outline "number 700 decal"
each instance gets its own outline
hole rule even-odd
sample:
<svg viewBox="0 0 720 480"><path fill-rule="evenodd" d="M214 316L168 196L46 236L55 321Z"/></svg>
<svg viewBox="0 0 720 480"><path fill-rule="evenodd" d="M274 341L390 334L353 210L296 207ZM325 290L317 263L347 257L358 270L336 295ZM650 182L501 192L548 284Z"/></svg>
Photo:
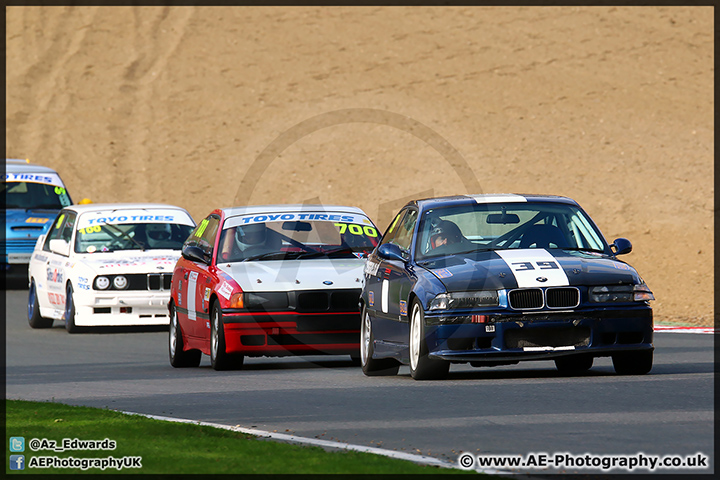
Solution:
<svg viewBox="0 0 720 480"><path fill-rule="evenodd" d="M343 234L347 231L354 235L363 235L363 233L369 237L377 237L378 233L376 229L370 226L364 226L355 224L339 223L333 224L340 229L339 233Z"/></svg>
<svg viewBox="0 0 720 480"><path fill-rule="evenodd" d="M513 271L520 271L540 269L559 269L557 263L552 261L529 261L525 262L515 262L510 265L517 266L519 267L513 267Z"/></svg>

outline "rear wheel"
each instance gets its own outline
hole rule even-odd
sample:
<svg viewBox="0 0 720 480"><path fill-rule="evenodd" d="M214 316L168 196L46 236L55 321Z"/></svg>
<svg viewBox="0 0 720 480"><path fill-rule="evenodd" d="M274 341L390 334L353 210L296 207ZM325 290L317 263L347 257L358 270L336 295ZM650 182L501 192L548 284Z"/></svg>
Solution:
<svg viewBox="0 0 720 480"><path fill-rule="evenodd" d="M50 328L53 323L53 319L48 319L41 316L37 294L36 286L34 280L31 280L28 297L28 318L29 324L33 329L46 328Z"/></svg>
<svg viewBox="0 0 720 480"><path fill-rule="evenodd" d="M653 361L653 350L647 351L623 352L612 355L613 366L616 372L621 375L640 375L647 374L652 369Z"/></svg>
<svg viewBox="0 0 720 480"><path fill-rule="evenodd" d="M564 374L578 374L589 370L593 364L593 357L588 355L574 355L570 356L560 357L555 360L555 364L558 371Z"/></svg>
<svg viewBox="0 0 720 480"><path fill-rule="evenodd" d="M66 332L71 333L77 333L81 330L75 325L75 309L73 297L73 290L72 285L68 282L66 289L66 306L64 315Z"/></svg>
<svg viewBox="0 0 720 480"><path fill-rule="evenodd" d="M374 339L372 331L372 324L369 314L364 305L361 314L362 321L361 328L360 362L363 373L367 376L387 376L396 375L399 369L399 365L397 361L393 359L373 359L374 347Z"/></svg>
<svg viewBox="0 0 720 480"><path fill-rule="evenodd" d="M410 353L410 368L412 377L417 380L443 379L447 377L449 371L450 363L446 361L430 359L428 356L428 349L425 339L424 316L424 310L419 302L416 299L413 303L412 312L410 323L409 347Z"/></svg>
<svg viewBox="0 0 720 480"><path fill-rule="evenodd" d="M181 329L179 324L175 307L171 305L171 318L169 328L169 354L170 364L174 367L178 368L189 367L198 367L200 363L202 352L199 350L191 350L183 351L184 346Z"/></svg>
<svg viewBox="0 0 720 480"><path fill-rule="evenodd" d="M214 302L211 311L211 321L210 356L212 369L221 370L237 369L241 368L244 360L244 356L239 354L228 354L226 351L226 346L224 330L224 326L222 323L222 312L218 302Z"/></svg>

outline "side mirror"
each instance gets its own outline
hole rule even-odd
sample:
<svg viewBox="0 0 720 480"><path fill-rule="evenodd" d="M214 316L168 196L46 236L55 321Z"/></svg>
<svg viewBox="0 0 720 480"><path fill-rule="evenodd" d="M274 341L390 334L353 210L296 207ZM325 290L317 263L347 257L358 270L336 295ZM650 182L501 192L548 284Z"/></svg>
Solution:
<svg viewBox="0 0 720 480"><path fill-rule="evenodd" d="M610 246L613 251L615 255L620 255L630 253L632 250L632 244L628 239L624 238L616 238Z"/></svg>
<svg viewBox="0 0 720 480"><path fill-rule="evenodd" d="M70 245L66 240L62 239L53 239L49 241L49 249L54 253L66 256L69 256Z"/></svg>
<svg viewBox="0 0 720 480"><path fill-rule="evenodd" d="M210 264L204 252L200 247L192 245L188 245L183 247L182 252L182 257L192 261L206 264Z"/></svg>
<svg viewBox="0 0 720 480"><path fill-rule="evenodd" d="M404 263L406 260L403 256L400 247L394 244L390 243L385 243L380 246L377 251L379 256L385 259L396 260L400 261Z"/></svg>

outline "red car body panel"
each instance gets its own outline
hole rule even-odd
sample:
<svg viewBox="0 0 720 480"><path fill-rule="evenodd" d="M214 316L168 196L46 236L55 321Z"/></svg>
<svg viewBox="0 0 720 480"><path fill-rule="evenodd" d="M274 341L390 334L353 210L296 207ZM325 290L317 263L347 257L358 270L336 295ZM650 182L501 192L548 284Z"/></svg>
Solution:
<svg viewBox="0 0 720 480"><path fill-rule="evenodd" d="M225 211L217 208L206 219L215 215L219 220L213 244L213 254L209 266L181 257L174 268L171 297L169 308L175 308L181 332L184 350L199 350L210 356L211 309L214 302L218 302L222 312L222 319L227 353L240 353L247 356L275 356L313 354L348 354L359 357L360 325L359 305L346 301L343 306L350 307L327 312L315 311L300 311L299 307L264 311L251 311L231 307L230 300L235 293L243 292L242 285L217 266L220 235L225 218ZM361 284L357 284L357 296L359 300Z"/></svg>

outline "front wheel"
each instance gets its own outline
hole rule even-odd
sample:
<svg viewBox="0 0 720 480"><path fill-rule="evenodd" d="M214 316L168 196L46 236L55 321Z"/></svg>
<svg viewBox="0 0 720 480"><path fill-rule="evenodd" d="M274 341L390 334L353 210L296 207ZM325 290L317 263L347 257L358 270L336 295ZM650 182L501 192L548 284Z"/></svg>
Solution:
<svg viewBox="0 0 720 480"><path fill-rule="evenodd" d="M361 314L362 321L361 328L360 362L363 373L367 376L389 376L396 375L399 369L399 365L397 361L393 359L373 359L374 347L374 337L372 331L372 326L369 314L364 305Z"/></svg>
<svg viewBox="0 0 720 480"><path fill-rule="evenodd" d="M46 328L50 328L53 323L53 318L48 319L41 316L37 294L36 286L34 280L31 281L28 298L28 318L29 324L33 329Z"/></svg>
<svg viewBox="0 0 720 480"><path fill-rule="evenodd" d="M73 290L72 285L68 282L66 289L66 306L64 315L65 321L65 327L67 332L72 334L80 331L79 327L76 326L75 321L75 309L73 297Z"/></svg>
<svg viewBox="0 0 720 480"><path fill-rule="evenodd" d="M617 374L624 375L643 375L648 373L652 369L653 361L653 350L647 351L623 352L612 355L612 360L613 366Z"/></svg>
<svg viewBox="0 0 720 480"><path fill-rule="evenodd" d="M174 367L178 368L189 367L198 367L200 364L202 353L200 350L193 350L183 351L184 346L181 329L179 324L175 307L171 305L171 319L169 327L169 354L170 364Z"/></svg>
<svg viewBox="0 0 720 480"><path fill-rule="evenodd" d="M446 361L430 359L428 356L428 350L425 338L424 311L419 301L414 300L410 322L409 347L411 376L416 380L443 379L447 377L449 371L450 363Z"/></svg>
<svg viewBox="0 0 720 480"><path fill-rule="evenodd" d="M222 370L237 369L241 368L244 360L244 356L239 354L227 354L226 349L224 326L222 323L222 312L220 306L217 301L213 303L211 317L210 359L212 368L219 371Z"/></svg>

